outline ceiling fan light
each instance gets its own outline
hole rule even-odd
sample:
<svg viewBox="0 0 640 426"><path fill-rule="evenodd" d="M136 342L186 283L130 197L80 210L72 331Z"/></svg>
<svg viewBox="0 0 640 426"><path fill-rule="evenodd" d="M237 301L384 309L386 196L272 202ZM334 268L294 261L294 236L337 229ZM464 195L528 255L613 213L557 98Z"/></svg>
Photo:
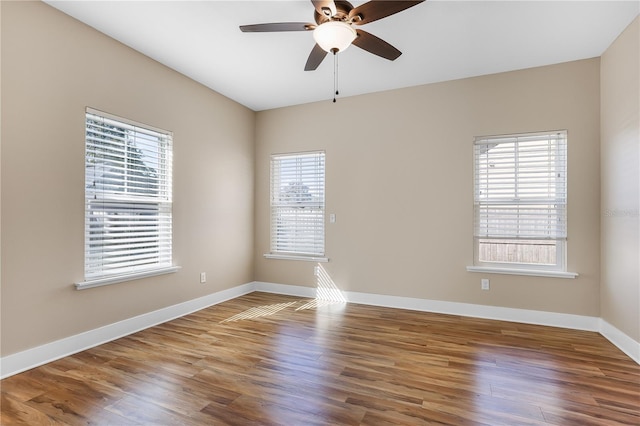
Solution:
<svg viewBox="0 0 640 426"><path fill-rule="evenodd" d="M313 35L316 42L322 49L328 52L332 52L335 49L341 52L348 48L357 36L356 31L347 23L339 21L329 21L320 25L313 31Z"/></svg>

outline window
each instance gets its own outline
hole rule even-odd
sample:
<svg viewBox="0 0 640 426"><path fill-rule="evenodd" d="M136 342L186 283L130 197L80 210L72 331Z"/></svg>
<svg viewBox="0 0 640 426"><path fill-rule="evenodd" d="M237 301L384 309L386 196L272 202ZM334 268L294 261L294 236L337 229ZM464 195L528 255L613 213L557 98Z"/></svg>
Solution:
<svg viewBox="0 0 640 426"><path fill-rule="evenodd" d="M265 257L289 257L313 260L327 260L317 258L324 256L324 223L325 201L325 152L311 152L307 153L275 155L271 157L271 253Z"/></svg>
<svg viewBox="0 0 640 426"><path fill-rule="evenodd" d="M567 232L566 208L567 192L566 170L567 158L567 131L553 131L555 132L475 138L474 146L474 217L475 265L502 268L565 271L565 247Z"/></svg>
<svg viewBox="0 0 640 426"><path fill-rule="evenodd" d="M77 288L93 286L90 282L103 280L124 281L113 277L154 275L154 271L161 271L172 267L172 134L94 110L86 109L85 165L85 282Z"/></svg>

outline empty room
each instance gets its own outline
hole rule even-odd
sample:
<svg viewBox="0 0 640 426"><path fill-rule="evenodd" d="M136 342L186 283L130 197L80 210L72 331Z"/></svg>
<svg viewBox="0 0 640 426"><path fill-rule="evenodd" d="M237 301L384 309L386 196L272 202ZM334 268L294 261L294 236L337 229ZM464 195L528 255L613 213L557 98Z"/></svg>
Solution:
<svg viewBox="0 0 640 426"><path fill-rule="evenodd" d="M214 1L24 1L0 1L1 84L0 207L0 425L640 425L640 3L636 1L346 1L342 0Z"/></svg>

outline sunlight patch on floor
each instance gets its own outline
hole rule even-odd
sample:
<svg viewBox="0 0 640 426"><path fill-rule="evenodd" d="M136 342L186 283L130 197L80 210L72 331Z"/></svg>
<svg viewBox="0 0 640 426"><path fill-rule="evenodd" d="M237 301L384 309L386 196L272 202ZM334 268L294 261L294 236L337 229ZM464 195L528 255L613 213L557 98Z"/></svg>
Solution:
<svg viewBox="0 0 640 426"><path fill-rule="evenodd" d="M315 309L326 306L344 303L345 302L339 302L331 300L314 299L310 299L312 300L309 300L301 306L300 306L295 309L296 311L300 311L310 309Z"/></svg>
<svg viewBox="0 0 640 426"><path fill-rule="evenodd" d="M269 316L273 315L285 309L298 303L298 301L292 301L294 302L283 303L253 307L245 311L235 315L220 322L222 323L231 322L243 320L252 319Z"/></svg>
<svg viewBox="0 0 640 426"><path fill-rule="evenodd" d="M345 305L347 301L342 292L335 283L322 264L318 263L314 269L317 286L315 299L306 299L283 303L253 307L245 311L219 322L224 323L255 319L273 315L290 307L300 304L294 311L299 311L319 308L336 305Z"/></svg>

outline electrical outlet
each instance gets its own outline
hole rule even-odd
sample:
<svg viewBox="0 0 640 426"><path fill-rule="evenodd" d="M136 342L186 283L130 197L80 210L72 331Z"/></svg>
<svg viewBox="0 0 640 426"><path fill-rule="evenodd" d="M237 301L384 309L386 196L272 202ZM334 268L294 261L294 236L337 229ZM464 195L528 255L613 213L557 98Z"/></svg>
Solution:
<svg viewBox="0 0 640 426"><path fill-rule="evenodd" d="M200 275L200 283L206 283L206 272L201 272Z"/></svg>
<svg viewBox="0 0 640 426"><path fill-rule="evenodd" d="M490 283L489 279L481 279L481 289L484 290L489 290L490 288Z"/></svg>

